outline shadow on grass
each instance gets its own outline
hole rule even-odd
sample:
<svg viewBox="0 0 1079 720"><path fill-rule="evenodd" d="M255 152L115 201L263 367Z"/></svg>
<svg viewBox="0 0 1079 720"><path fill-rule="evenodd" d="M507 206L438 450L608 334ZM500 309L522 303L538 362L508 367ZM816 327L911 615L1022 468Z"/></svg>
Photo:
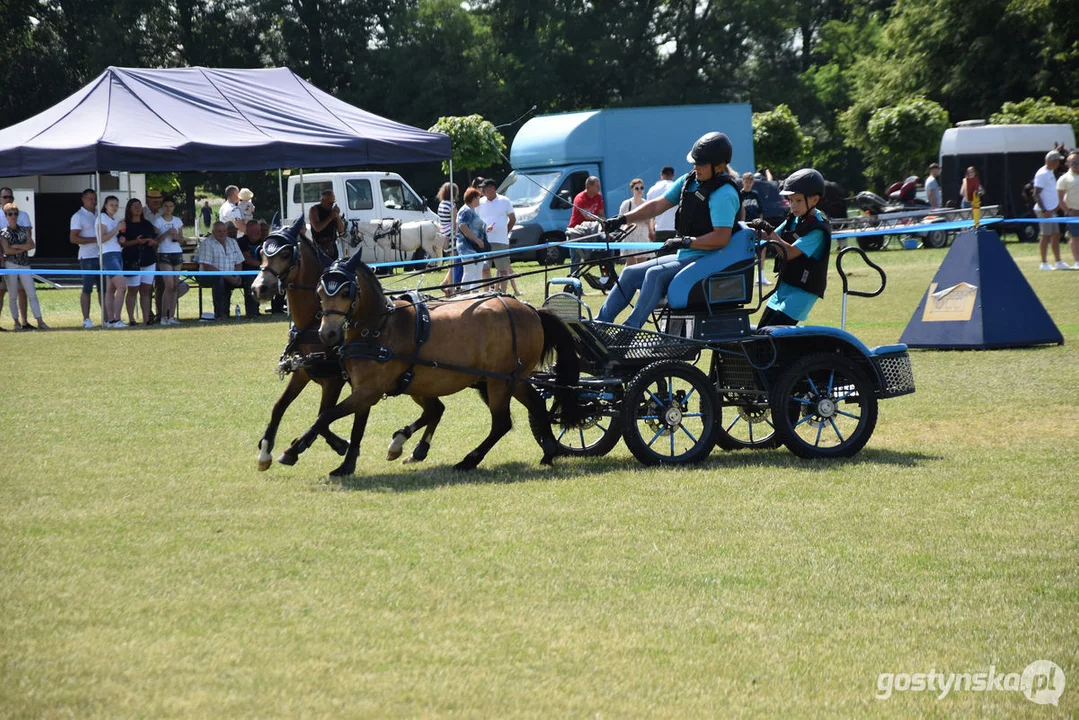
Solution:
<svg viewBox="0 0 1079 720"><path fill-rule="evenodd" d="M508 463L484 465L469 472L458 472L448 465L429 466L425 468L406 469L391 465L386 471L343 478L324 477L323 481L342 490L361 491L415 492L457 485L490 485L542 481L558 481L611 472L642 471L662 472L677 468L645 467L631 457L613 456L568 460L564 458L556 460L553 466L545 467L536 462L513 461ZM723 452L717 449L705 462L698 465L676 466L680 470L715 470L740 467L767 467L820 472L833 470L837 467L861 465L911 467L942 459L938 456L915 451L866 449L853 458L814 460L801 459L784 450Z"/></svg>

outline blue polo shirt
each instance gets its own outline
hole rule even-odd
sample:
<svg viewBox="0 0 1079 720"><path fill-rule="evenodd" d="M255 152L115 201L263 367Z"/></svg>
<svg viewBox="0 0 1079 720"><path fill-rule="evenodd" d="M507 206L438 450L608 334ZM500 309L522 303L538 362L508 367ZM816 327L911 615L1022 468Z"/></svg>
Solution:
<svg viewBox="0 0 1079 720"><path fill-rule="evenodd" d="M713 227L732 227L739 212L741 203L739 193L732 185L724 184L709 196L708 204L710 217ZM688 172L674 181L663 197L673 204L678 205L683 187L685 185ZM678 250L677 256L678 260L695 260L713 251L687 248ZM692 192L696 190L699 184L694 178L687 189Z"/></svg>
<svg viewBox="0 0 1079 720"><path fill-rule="evenodd" d="M767 306L800 322L806 320L814 304L819 298L814 294L780 280L777 290L768 301ZM824 233L820 230L813 230L797 240L794 244L802 253L819 261L823 258L826 250L824 239ZM781 234L786 228L787 223L793 223L796 218L790 218L776 229L776 234ZM823 217L819 211L815 209L813 211L819 219L823 221Z"/></svg>

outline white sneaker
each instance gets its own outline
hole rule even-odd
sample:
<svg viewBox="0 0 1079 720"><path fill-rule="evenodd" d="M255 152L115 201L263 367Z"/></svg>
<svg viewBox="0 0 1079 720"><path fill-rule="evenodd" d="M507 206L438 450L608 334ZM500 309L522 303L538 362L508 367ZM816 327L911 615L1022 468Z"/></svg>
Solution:
<svg viewBox="0 0 1079 720"><path fill-rule="evenodd" d="M117 320L111 324L111 327L115 329L127 328L129 326L121 320Z"/></svg>
<svg viewBox="0 0 1079 720"><path fill-rule="evenodd" d="M1059 270L1072 270L1071 266L1062 261L1057 261L1055 264L1054 269Z"/></svg>
<svg viewBox="0 0 1079 720"><path fill-rule="evenodd" d="M172 317L173 318L166 318L162 323L172 326L176 326L181 324L176 318Z"/></svg>
<svg viewBox="0 0 1079 720"><path fill-rule="evenodd" d="M83 320L83 328L86 329L92 329L95 327L92 321L88 318Z"/></svg>
<svg viewBox="0 0 1079 720"><path fill-rule="evenodd" d="M766 277L762 277L761 279L761 283L759 283L763 286L768 286L772 285L772 282Z"/></svg>
<svg viewBox="0 0 1079 720"><path fill-rule="evenodd" d="M1039 267L1039 270L1045 271L1054 269L1053 266L1046 262L1042 262Z"/></svg>

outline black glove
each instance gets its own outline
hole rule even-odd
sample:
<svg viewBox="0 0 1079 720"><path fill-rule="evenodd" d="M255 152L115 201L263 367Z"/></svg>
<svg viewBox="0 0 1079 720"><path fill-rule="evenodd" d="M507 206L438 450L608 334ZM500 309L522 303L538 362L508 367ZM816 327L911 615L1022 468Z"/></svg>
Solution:
<svg viewBox="0 0 1079 720"><path fill-rule="evenodd" d="M763 218L757 218L747 224L753 229L761 233L766 237L771 235L774 232L775 228Z"/></svg>
<svg viewBox="0 0 1079 720"><path fill-rule="evenodd" d="M674 237L665 241L661 250L663 252L671 252L690 247L691 237Z"/></svg>
<svg viewBox="0 0 1079 720"><path fill-rule="evenodd" d="M607 219L603 221L604 231L609 233L622 227L626 222L625 215L619 214L613 218Z"/></svg>

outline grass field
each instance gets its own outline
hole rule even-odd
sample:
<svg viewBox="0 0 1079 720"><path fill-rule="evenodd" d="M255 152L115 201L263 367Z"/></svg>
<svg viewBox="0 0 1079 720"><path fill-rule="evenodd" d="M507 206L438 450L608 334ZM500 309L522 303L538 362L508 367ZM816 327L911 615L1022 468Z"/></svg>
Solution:
<svg viewBox="0 0 1079 720"><path fill-rule="evenodd" d="M1036 247L1008 245L1065 336L1064 347L988 352L915 352L916 394L882 402L876 433L858 457L844 462L804 462L783 451L722 453L691 469L644 469L621 444L606 458L566 460L543 469L520 407L514 410L517 426L471 475L448 470L487 432L487 413L473 392L454 397L424 466L389 464L382 458L392 431L417 415L409 400L385 400L372 414L356 477L339 482L325 476L338 460L321 440L294 467L255 472L256 445L281 386L273 370L286 333L280 321L83 332L74 291L41 292L52 333L1 334L3 453L0 468L0 717L471 717L933 716L1054 717L1079 715L1079 453L1079 273L1036 272ZM1018 673L1039 658L1057 663L1070 680L1058 707L1034 705L1018 692L896 692L888 700L875 700L880 673ZM896 342L945 251L876 253L889 273L889 290L878 300L850 300L850 328L870 345ZM318 398L310 389L284 418L278 449L313 421ZM839 325L839 283L833 275L829 297L814 310L813 322ZM541 279L527 282L529 298L542 298ZM196 316L190 296L181 315Z"/></svg>

